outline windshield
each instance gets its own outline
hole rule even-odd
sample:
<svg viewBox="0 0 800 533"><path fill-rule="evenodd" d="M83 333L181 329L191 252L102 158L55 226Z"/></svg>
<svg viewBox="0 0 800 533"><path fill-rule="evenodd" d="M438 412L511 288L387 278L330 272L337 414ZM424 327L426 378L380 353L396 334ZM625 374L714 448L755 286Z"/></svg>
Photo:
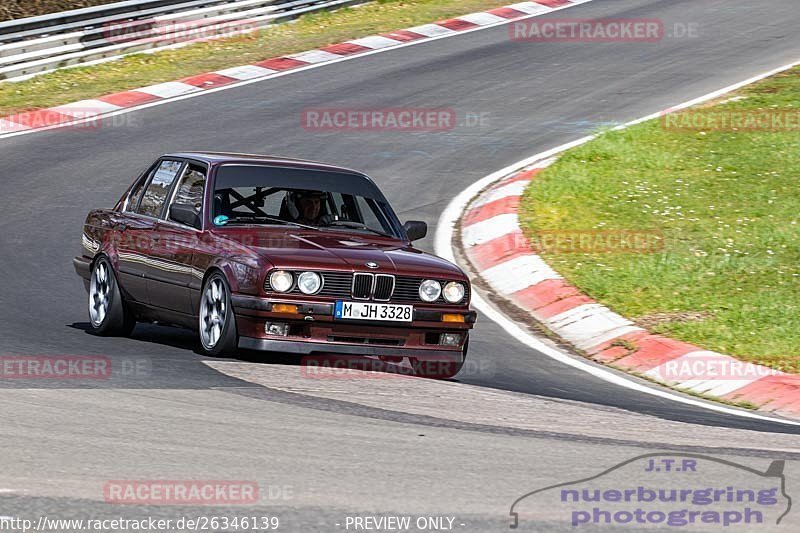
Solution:
<svg viewBox="0 0 800 533"><path fill-rule="evenodd" d="M360 175L311 170L250 165L224 165L218 170L215 185L212 218L216 224L277 224L297 226L322 231L333 229L382 235L394 238L402 238L396 217L379 191L371 181Z"/></svg>

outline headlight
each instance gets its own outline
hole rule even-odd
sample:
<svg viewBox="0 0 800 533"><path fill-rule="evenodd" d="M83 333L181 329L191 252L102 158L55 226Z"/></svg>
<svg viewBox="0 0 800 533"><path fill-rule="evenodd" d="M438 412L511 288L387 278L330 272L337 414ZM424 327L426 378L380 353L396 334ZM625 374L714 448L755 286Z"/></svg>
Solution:
<svg viewBox="0 0 800 533"><path fill-rule="evenodd" d="M280 270L273 272L270 276L270 287L277 292L288 292L292 287L294 283L293 275L289 272Z"/></svg>
<svg viewBox="0 0 800 533"><path fill-rule="evenodd" d="M308 295L316 294L321 289L322 285L321 277L316 272L304 272L298 276L298 286L301 292Z"/></svg>
<svg viewBox="0 0 800 533"><path fill-rule="evenodd" d="M434 302L440 297L441 293L441 286L439 282L434 280L426 280L421 283L419 290L419 295L422 300L428 302Z"/></svg>
<svg viewBox="0 0 800 533"><path fill-rule="evenodd" d="M443 292L444 297L447 302L452 303L457 303L461 301L464 297L465 293L465 288L463 284L458 282L450 282L445 285Z"/></svg>

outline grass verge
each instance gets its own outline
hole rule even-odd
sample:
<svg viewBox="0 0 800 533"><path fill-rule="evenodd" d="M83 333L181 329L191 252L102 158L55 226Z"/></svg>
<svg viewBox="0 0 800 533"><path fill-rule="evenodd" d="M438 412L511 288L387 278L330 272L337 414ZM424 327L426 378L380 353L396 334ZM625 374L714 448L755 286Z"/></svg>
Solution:
<svg viewBox="0 0 800 533"><path fill-rule="evenodd" d="M552 254L545 256L552 266L593 298L654 331L743 359L796 372L800 355L800 97L800 69L793 69L742 89L719 100L682 113L670 123L665 117L623 130L602 133L596 140L564 153L555 164L538 175L525 192L520 213L522 226L531 236L541 232L659 230L664 236L664 248L647 254L597 252ZM775 116L779 122L753 122Z"/></svg>
<svg viewBox="0 0 800 533"><path fill-rule="evenodd" d="M120 0L3 0L0 4L0 22L9 20L42 15L61 11L78 9L111 3Z"/></svg>
<svg viewBox="0 0 800 533"><path fill-rule="evenodd" d="M310 13L289 24L278 24L248 35L194 44L179 49L162 51L152 54L136 54L111 62L91 66L70 68L18 82L0 83L0 116L41 108L45 108L111 93L178 79L196 74L255 62L278 56L295 53L346 40L390 31L505 5L508 1L494 0L379 0L372 3L330 12Z"/></svg>

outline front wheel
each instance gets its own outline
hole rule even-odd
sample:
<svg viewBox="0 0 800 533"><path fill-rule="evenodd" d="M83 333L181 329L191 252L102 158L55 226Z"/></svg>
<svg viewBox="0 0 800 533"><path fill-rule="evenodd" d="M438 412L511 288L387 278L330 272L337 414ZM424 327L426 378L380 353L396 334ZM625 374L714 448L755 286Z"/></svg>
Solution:
<svg viewBox="0 0 800 533"><path fill-rule="evenodd" d="M230 291L225 277L219 271L210 275L203 286L199 317L199 329L202 351L207 355L217 357L228 356L234 354L238 346L238 336L234 313L231 304Z"/></svg>
<svg viewBox="0 0 800 533"><path fill-rule="evenodd" d="M128 308L124 301L113 269L107 257L100 257L93 265L90 284L88 306L91 329L95 334L103 336L126 336L131 333L136 323L134 315Z"/></svg>

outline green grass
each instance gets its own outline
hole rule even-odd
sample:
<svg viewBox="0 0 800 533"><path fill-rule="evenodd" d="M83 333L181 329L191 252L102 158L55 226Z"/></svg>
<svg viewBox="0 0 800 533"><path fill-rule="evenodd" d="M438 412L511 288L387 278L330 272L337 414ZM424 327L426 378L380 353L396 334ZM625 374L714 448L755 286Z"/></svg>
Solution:
<svg viewBox="0 0 800 533"><path fill-rule="evenodd" d="M255 62L286 54L295 53L345 40L404 28L505 5L508 1L496 0L379 0L372 3L331 12L308 14L289 24L279 24L248 35L190 45L180 49L159 52L155 54L138 54L100 65L66 69L20 82L0 84L0 116L33 109L44 108L185 77L192 75Z"/></svg>
<svg viewBox="0 0 800 533"><path fill-rule="evenodd" d="M19 18L35 16L62 11L70 10L111 3L119 0L3 0L0 3L0 22Z"/></svg>
<svg viewBox="0 0 800 533"><path fill-rule="evenodd" d="M794 366L800 359L800 130L785 132L668 131L658 119L620 131L603 132L596 140L568 152L535 179L525 192L521 214L522 225L528 233L542 230L662 230L665 249L651 254L552 254L546 257L556 270L595 299L623 315L649 323L653 331L751 361L780 365L783 370L798 372ZM745 88L714 103L713 111L800 110L800 69L795 69Z"/></svg>

